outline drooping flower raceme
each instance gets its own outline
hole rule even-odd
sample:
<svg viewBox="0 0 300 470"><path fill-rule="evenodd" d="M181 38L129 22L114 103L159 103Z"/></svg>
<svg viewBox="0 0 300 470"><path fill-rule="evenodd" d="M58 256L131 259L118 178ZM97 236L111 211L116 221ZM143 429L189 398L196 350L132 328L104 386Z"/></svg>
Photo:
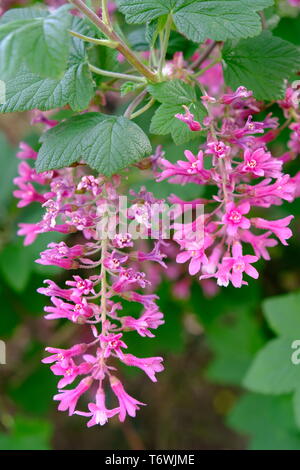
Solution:
<svg viewBox="0 0 300 470"><path fill-rule="evenodd" d="M20 208L36 201L44 208L43 219L34 224L20 224L19 235L25 235L25 244L31 244L40 233L57 231L63 234L74 234L74 243L52 243L41 253L37 263L48 266L56 266L72 272L63 289L51 280L45 280L45 286L37 290L51 299L51 305L45 307L47 321L65 319L90 330L90 339L67 349L45 348L50 355L42 361L51 364L51 371L60 378L58 384L59 392L53 399L59 402L58 409L89 417L88 426L105 423L116 414L122 422L128 416L135 416L137 410L145 404L128 395L120 380L116 368L118 361L128 366L140 368L155 383L157 373L163 370L162 357L139 358L128 352L124 332L134 331L142 337L153 337L156 329L165 322L156 302L159 297L149 292L150 282L144 272L137 269L137 264L152 262L164 267L164 255L161 251L161 242L158 237L151 252L134 250L135 241L132 233L116 231L121 221L118 188L121 179L116 175L111 181L87 173L86 167L82 165L72 168L39 174L27 163L37 155L28 145L22 144L18 156L22 161L19 166L19 176L14 179L19 188L15 192ZM121 216L146 234L150 228L147 217L148 199L154 202L154 198L146 192L141 192L132 201L131 205ZM141 315L137 318L132 315L121 315L124 304L140 303ZM116 400L115 408L107 409L105 399L109 387ZM81 411L78 401L86 392L90 399L87 411Z"/></svg>
<svg viewBox="0 0 300 470"><path fill-rule="evenodd" d="M184 114L178 114L174 116L186 123L193 132L200 129L206 130L207 136L206 143L201 145L197 156L187 149L184 153L186 159L171 164L163 155L155 162L161 171L156 170L158 182L167 179L170 183L208 185L217 189L211 200L197 202L204 205L205 212L202 227L204 236L196 242L191 242L193 235L193 224L174 223L175 232L174 239L180 246L180 252L177 256L177 263L189 263L189 274L198 275L201 279L216 278L218 285L226 286L230 283L237 287L247 284L244 274L257 279L258 271L252 266L259 258L270 259L268 248L278 245L278 240L285 245L292 234L288 226L293 216L271 221L266 211L266 218L252 216L253 207L268 209L273 205L280 205L285 201L292 202L296 196L297 176L293 178L283 172L283 164L296 156L300 151L300 116L297 109L298 103L287 90L286 99L279 102L287 118L296 120L290 126L292 133L289 145L292 152L281 157L274 157L268 149L267 144L276 138L280 130L278 120L269 115L262 121L255 120L254 116L263 110L264 104L256 101L252 96L252 92L240 86L236 91L209 97L202 86L203 93L202 100L207 109L208 117L196 127L191 111L185 107ZM182 206L189 201L181 201ZM174 195L169 199L174 201Z"/></svg>

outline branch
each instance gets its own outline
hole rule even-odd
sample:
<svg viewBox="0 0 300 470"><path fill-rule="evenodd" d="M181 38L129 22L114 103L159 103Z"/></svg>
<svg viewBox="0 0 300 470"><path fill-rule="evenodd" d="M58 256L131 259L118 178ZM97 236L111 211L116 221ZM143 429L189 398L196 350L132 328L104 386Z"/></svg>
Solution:
<svg viewBox="0 0 300 470"><path fill-rule="evenodd" d="M118 44L116 48L127 60L130 63L144 76L151 82L157 82L158 78L156 74L140 61L140 60L135 54L124 42L113 30L98 17L96 13L86 6L82 0L68 0L73 4L113 42L117 42Z"/></svg>
<svg viewBox="0 0 300 470"><path fill-rule="evenodd" d="M218 42L214 41L206 50L203 54L199 56L199 58L194 61L191 65L191 68L194 69L198 68L210 55L215 48L217 46Z"/></svg>

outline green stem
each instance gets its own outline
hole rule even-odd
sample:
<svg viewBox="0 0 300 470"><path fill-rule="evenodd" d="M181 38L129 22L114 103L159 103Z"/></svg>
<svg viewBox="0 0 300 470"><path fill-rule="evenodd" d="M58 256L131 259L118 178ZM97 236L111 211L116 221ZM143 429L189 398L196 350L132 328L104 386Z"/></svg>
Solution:
<svg viewBox="0 0 300 470"><path fill-rule="evenodd" d="M90 70L95 73L99 75L101 75L114 78L114 79L118 79L134 81L144 83L146 83L145 78L137 76L114 72L101 69L90 64L88 64Z"/></svg>
<svg viewBox="0 0 300 470"><path fill-rule="evenodd" d="M118 43L110 40L93 38L88 36L86 36L71 30L69 30L69 33L73 36L85 41L88 42L98 45L102 45L107 47L116 48L118 45Z"/></svg>
<svg viewBox="0 0 300 470"><path fill-rule="evenodd" d="M165 59L166 57L169 40L171 31L172 20L172 16L170 15L169 14L166 24L161 46L161 53L160 58L158 72L159 70L159 75L161 78L163 68L165 63Z"/></svg>
<svg viewBox="0 0 300 470"><path fill-rule="evenodd" d="M131 119L133 119L139 116L145 112L152 107L155 102L155 99L153 98L151 98L147 104L143 107L131 115Z"/></svg>
<svg viewBox="0 0 300 470"><path fill-rule="evenodd" d="M101 279L101 317L102 329L102 333L105 334L105 327L104 327L107 315L107 305L106 298L107 288L106 269L104 265L104 261L106 256L107 248L107 238L104 238L101 243L101 271L100 275Z"/></svg>
<svg viewBox="0 0 300 470"><path fill-rule="evenodd" d="M126 117L130 118L132 113L136 108L142 101L147 94L148 93L147 90L143 90L140 94L135 97L135 98L130 104L126 110L124 114L124 117Z"/></svg>
<svg viewBox="0 0 300 470"><path fill-rule="evenodd" d="M111 23L109 14L108 9L108 0L102 0L101 4L102 14L102 19L105 24L107 24L111 29Z"/></svg>
<svg viewBox="0 0 300 470"><path fill-rule="evenodd" d="M140 60L136 55L127 45L115 32L111 30L109 26L104 23L96 14L93 10L89 9L82 0L68 0L73 4L113 42L117 42L119 44L116 48L127 60L131 64L144 76L151 82L158 82L158 78L156 74L140 61Z"/></svg>

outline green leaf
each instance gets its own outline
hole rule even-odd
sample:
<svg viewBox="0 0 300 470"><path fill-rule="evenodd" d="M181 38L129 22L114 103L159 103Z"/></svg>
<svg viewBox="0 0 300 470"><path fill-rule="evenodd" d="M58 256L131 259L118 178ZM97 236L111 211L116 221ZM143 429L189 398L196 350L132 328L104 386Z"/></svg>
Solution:
<svg viewBox="0 0 300 470"><path fill-rule="evenodd" d="M179 1L175 0L145 0L142 2L139 0L121 0L119 8L121 12L125 14L127 23L145 23L150 21L161 16L169 14Z"/></svg>
<svg viewBox="0 0 300 470"><path fill-rule="evenodd" d="M36 108L43 111L49 110L68 105L75 111L80 111L86 109L94 93L94 85L92 75L88 68L85 44L77 38L73 37L71 41L71 48L67 66L67 70L61 79L57 79L45 78L30 72L24 66L16 76L6 82L6 101L4 105L0 106L0 113L31 110ZM81 18L75 17L72 20L72 30L83 33L92 34L88 26ZM27 11L31 9L23 9Z"/></svg>
<svg viewBox="0 0 300 470"><path fill-rule="evenodd" d="M43 78L35 74L30 73L25 70L21 72L14 78L6 82L6 103L0 106L0 113L5 113L30 110L35 108L44 111L64 106L68 104L75 111L80 111L85 109L93 96L94 90L91 74L86 63L79 63L76 65L72 65L66 72L61 80Z"/></svg>
<svg viewBox="0 0 300 470"><path fill-rule="evenodd" d="M244 380L244 385L250 390L256 392L275 395L289 393L296 389L300 382L300 367L292 362L292 355L293 351L292 346L293 340L289 338L278 338L269 342L256 356Z"/></svg>
<svg viewBox="0 0 300 470"><path fill-rule="evenodd" d="M105 115L98 113L87 113L69 119L47 132L43 137L43 144L38 155L37 166L37 170L40 172L69 166L78 161L83 160L87 163L94 169L107 176L114 174L127 167L131 164L138 161L151 153L151 146L149 140L142 130L134 123L125 117L111 116Z"/></svg>
<svg viewBox="0 0 300 470"><path fill-rule="evenodd" d="M151 95L157 100L162 103L169 104L177 104L182 105L196 100L196 94L194 88L191 86L176 78L175 80L164 82L149 86L148 89Z"/></svg>
<svg viewBox="0 0 300 470"><path fill-rule="evenodd" d="M252 361L253 355L263 346L263 338L260 325L253 315L253 311L249 312L246 308L244 310L234 313L230 313L217 318L211 326L206 330L207 342L214 355L214 359L209 365L207 371L207 376L211 381L223 384L233 384L240 385L243 378Z"/></svg>
<svg viewBox="0 0 300 470"><path fill-rule="evenodd" d="M273 0L236 0L145 0L141 2L138 0L123 0L120 4L120 11L125 14L127 22L132 23L145 23L153 20L163 15L172 14L174 22L180 32L195 42L202 42L208 38L220 41L243 38L258 35L261 30L261 21L259 16L256 12L265 8L273 5Z"/></svg>
<svg viewBox="0 0 300 470"><path fill-rule="evenodd" d="M225 65L224 67L225 79L226 84L234 89L242 85L253 91L256 98L260 100L273 100L283 98L285 89L284 84L284 79L289 79L300 66L300 57L298 48L290 43L272 35L269 31L264 31L261 35L255 38L241 41L236 45L226 44L222 52Z"/></svg>
<svg viewBox="0 0 300 470"><path fill-rule="evenodd" d="M215 0L201 1L195 0L180 8L174 15L174 21L179 31L189 39L198 42L202 42L207 38L219 41L223 41L229 39L235 39L251 37L259 34L261 30L261 21L259 15L255 12L262 7L257 5L264 3L268 6L273 3L267 2L257 2L254 0L249 1L229 0L213 1Z"/></svg>
<svg viewBox="0 0 300 470"><path fill-rule="evenodd" d="M175 114L180 114L184 113L182 105L162 104L157 110L154 115L151 122L150 131L151 133L161 135L166 135L170 133L176 145L179 145L188 142L193 139L199 138L202 134L202 131L194 132L196 131L191 131L187 125L175 117ZM201 103L196 103L189 108L194 115L195 120L202 121L206 114Z"/></svg>
<svg viewBox="0 0 300 470"><path fill-rule="evenodd" d="M197 120L201 122L206 115L206 110L202 103L197 100L195 89L191 86L178 79L172 81L164 82L154 85L148 87L150 94L158 101L162 103L155 113L151 121L150 132L160 135L166 135L171 133L174 142L178 145L189 141L200 136L202 132L192 132L187 125L181 121L175 118L175 114L185 113L181 105L187 105Z"/></svg>
<svg viewBox="0 0 300 470"><path fill-rule="evenodd" d="M122 97L128 94L129 93L133 92L139 88L140 87L140 83L128 81L123 83L120 89L121 95Z"/></svg>
<svg viewBox="0 0 300 470"><path fill-rule="evenodd" d="M49 11L45 8L39 7L30 7L28 8L13 8L7 11L0 19L0 26L4 24L18 20L36 19L36 18L49 16Z"/></svg>
<svg viewBox="0 0 300 470"><path fill-rule="evenodd" d="M148 51L149 49L149 42L147 38L146 37L146 30L143 26L142 28L136 29L132 31L128 34L128 42L131 48L136 51Z"/></svg>
<svg viewBox="0 0 300 470"><path fill-rule="evenodd" d="M50 15L45 17L40 17L28 19L20 19L0 25L0 78L7 79L15 76L22 64L26 65L30 71L39 75L51 78L60 78L66 68L69 53L70 37L68 30L71 24L72 17L67 12L69 6L63 6Z"/></svg>
<svg viewBox="0 0 300 470"><path fill-rule="evenodd" d="M282 396L278 397L255 394L246 394L238 401L230 412L227 420L227 424L236 431L250 437L249 450L300 450L300 434L296 427L293 415L291 396Z"/></svg>
<svg viewBox="0 0 300 470"><path fill-rule="evenodd" d="M273 331L279 335L286 336L294 339L296 331L300 331L300 292L270 298L264 301L263 306L264 313L267 319L269 324Z"/></svg>

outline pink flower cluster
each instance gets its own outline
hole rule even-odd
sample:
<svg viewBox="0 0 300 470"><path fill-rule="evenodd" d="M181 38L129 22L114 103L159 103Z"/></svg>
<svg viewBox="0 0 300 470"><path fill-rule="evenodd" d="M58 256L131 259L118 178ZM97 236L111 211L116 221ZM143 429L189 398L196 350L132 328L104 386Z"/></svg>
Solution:
<svg viewBox="0 0 300 470"><path fill-rule="evenodd" d="M196 156L189 150L184 151L185 159L172 163L161 155L155 162L161 171L156 171L158 182L168 179L170 183L185 184L189 183L215 187L216 191L210 200L181 201L183 212L185 204L204 204L206 213L192 223L174 223L174 240L180 245L180 252L177 256L177 263L189 263L189 274L200 275L200 280L215 278L219 286L228 286L231 282L236 288L246 284L244 274L256 279L259 275L253 264L261 258L269 260L268 248L278 245L278 240L285 245L293 233L288 226L293 216L272 220L251 215L252 209L258 206L261 210L280 205L285 201L292 202L296 196L296 190L299 174L292 178L283 172L283 163L293 159L300 151L300 114L298 114L298 102L295 98L295 91L288 87L285 99L279 102L289 122L294 121L290 126L292 132L289 144L291 151L281 157L274 157L268 149L267 144L276 138L280 130L278 119L269 114L262 120L255 120L254 116L264 110L264 104L256 101L247 89L240 87L234 92L222 93L217 97L208 95L202 85L203 92L202 101L207 109L207 116L202 123L196 122L191 108L184 107L183 113L174 116L188 125L191 131L204 130L207 134L206 143L201 145ZM195 224L200 224L203 235L201 239L195 240ZM246 254L250 246L254 254ZM171 196L169 201L173 202L178 198Z"/></svg>
<svg viewBox="0 0 300 470"><path fill-rule="evenodd" d="M28 162L37 158L36 152L23 142L18 156L22 161L19 166L19 175L14 181L19 188L14 193L19 200L19 208L35 202L42 205L44 212L42 219L34 224L20 224L19 235L25 235L25 244L31 244L40 233L57 231L63 234L74 234L74 242L71 246L63 241L49 244L36 263L55 266L68 270L78 270L84 274L73 273L63 289L50 279L45 281L46 286L37 291L51 298L51 306L45 306L46 320L66 319L89 330L90 340L67 349L45 348L51 355L42 361L50 364L52 372L61 378L58 383L59 393L53 397L60 403L57 409L89 417L88 426L103 425L109 418L118 415L120 421L124 421L126 415L135 416L137 410L144 404L130 396L125 390L115 371L118 361L128 366L136 367L144 371L152 382L156 382L156 373L163 371L162 357L140 358L126 352L127 347L123 337L124 332L135 332L142 337L154 337L153 331L165 322L156 302L159 297L149 292L150 282L146 274L137 268L145 261L152 261L164 267L164 255L161 251L162 240L157 239L151 252L133 250L135 241L130 233L117 231L110 239L110 229L117 228L120 222L118 187L121 179L117 175L110 180L89 174L86 165L38 174ZM137 225L146 236L149 229L147 218L147 208L154 199L151 194L142 191L132 199L126 216L131 223ZM125 306L129 308L133 301L139 304L142 310L140 317L121 314ZM76 409L78 400L86 392L90 399L87 412ZM108 387L116 398L116 406L111 409L106 409L105 398ZM69 390L64 388L79 380L78 384Z"/></svg>
<svg viewBox="0 0 300 470"><path fill-rule="evenodd" d="M294 7L300 7L300 0L288 0L289 4Z"/></svg>

